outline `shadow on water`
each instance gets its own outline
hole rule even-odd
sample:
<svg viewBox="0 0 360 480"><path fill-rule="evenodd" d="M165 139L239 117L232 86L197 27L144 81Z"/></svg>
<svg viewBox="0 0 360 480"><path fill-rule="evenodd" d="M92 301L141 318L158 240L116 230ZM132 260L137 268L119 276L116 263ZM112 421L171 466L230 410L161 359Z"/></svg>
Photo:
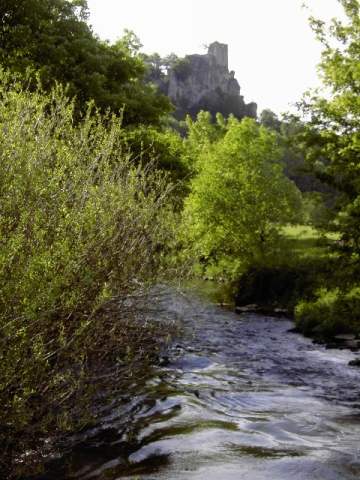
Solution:
<svg viewBox="0 0 360 480"><path fill-rule="evenodd" d="M137 385L131 398L126 401L120 399L104 416L97 427L74 436L63 456L48 463L45 474L37 480L79 479L83 480L148 479L183 479L230 480L235 479L264 480L271 477L277 480L355 480L360 478L360 370L347 364L357 355L345 350L328 350L290 331L291 321L252 314L237 315L219 308L206 301L165 288L159 288L153 294L150 316L157 318L178 318L183 326L183 335L175 341L170 351L145 383Z"/></svg>

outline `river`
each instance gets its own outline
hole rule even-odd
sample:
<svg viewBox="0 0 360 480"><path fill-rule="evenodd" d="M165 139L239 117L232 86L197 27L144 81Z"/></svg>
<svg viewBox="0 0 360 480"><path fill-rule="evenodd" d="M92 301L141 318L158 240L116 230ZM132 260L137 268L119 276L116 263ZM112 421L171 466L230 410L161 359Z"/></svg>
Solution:
<svg viewBox="0 0 360 480"><path fill-rule="evenodd" d="M360 369L347 364L359 355L346 350L327 349L298 334L289 332L293 325L290 320L251 314L236 315L190 293L186 295L168 288L160 288L152 295L150 315L158 319L180 322L183 328L182 334L165 354L160 366L155 366L144 385L133 384L131 395L126 392L105 411L100 426L74 436L70 448L62 457L49 463L42 479L114 480L119 479L146 480L238 480L360 480Z"/></svg>

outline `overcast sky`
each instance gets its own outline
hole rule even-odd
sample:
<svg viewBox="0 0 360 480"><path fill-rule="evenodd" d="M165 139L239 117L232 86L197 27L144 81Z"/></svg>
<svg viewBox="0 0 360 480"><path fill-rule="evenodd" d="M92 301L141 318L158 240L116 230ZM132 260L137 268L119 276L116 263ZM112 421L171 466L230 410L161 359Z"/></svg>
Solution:
<svg viewBox="0 0 360 480"><path fill-rule="evenodd" d="M90 12L90 21L94 30L101 38L113 41L122 36L124 29L129 29L135 32L143 45L143 51L147 53L157 52L163 56L173 52L180 56L195 53L205 53L204 46L216 40L229 45L229 69L234 70L246 102L256 101L259 113L263 108L270 108L278 113L289 110L291 104L300 99L303 92L309 88L318 85L316 66L319 61L321 48L308 25L308 15L312 13L325 20L340 16L342 11L337 0L305 0L310 10L302 9L303 0L127 0L88 0Z"/></svg>

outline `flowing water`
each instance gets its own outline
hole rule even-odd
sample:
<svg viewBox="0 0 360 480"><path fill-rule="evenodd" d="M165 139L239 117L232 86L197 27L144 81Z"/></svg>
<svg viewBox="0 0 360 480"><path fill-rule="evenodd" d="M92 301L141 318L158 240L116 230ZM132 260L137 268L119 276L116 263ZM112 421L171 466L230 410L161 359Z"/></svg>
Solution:
<svg viewBox="0 0 360 480"><path fill-rule="evenodd" d="M163 288L157 291L152 301L152 316L172 321L175 317L183 326L183 334L166 355L161 365L154 368L146 384L133 386L133 395L121 398L105 413L101 425L74 438L71 449L61 458L51 463L42 479L75 478L81 480L149 479L244 480L345 480L360 479L360 369L347 364L359 354L344 350L328 350L297 334L291 333L292 323L288 320L249 314L237 315L204 301Z"/></svg>

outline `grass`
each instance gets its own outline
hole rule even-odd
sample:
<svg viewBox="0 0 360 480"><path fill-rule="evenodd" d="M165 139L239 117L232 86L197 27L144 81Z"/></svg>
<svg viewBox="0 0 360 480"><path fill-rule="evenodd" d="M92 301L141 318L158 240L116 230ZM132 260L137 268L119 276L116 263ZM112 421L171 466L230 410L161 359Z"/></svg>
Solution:
<svg viewBox="0 0 360 480"><path fill-rule="evenodd" d="M286 257L282 260L290 264L306 262L313 260L328 259L333 258L337 255L332 250L332 249L339 237L337 233L333 232L325 232L308 225L302 225L287 225L281 228L281 242L280 242L282 254L286 253Z"/></svg>

